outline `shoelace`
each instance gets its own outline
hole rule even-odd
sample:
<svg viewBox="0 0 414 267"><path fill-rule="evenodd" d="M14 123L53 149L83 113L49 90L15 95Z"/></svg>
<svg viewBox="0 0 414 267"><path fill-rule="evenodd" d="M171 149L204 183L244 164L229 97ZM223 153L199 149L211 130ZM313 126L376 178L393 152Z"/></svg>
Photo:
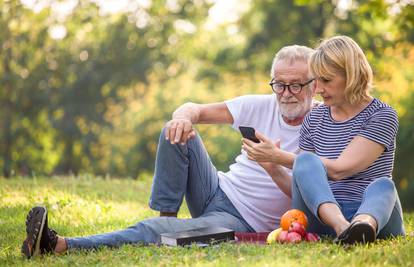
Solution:
<svg viewBox="0 0 414 267"><path fill-rule="evenodd" d="M56 246L58 238L57 233L55 230L48 228L47 231L46 236L47 234L47 239L43 241L43 247L41 247L43 253L46 252L53 252Z"/></svg>
<svg viewBox="0 0 414 267"><path fill-rule="evenodd" d="M55 230L51 229L49 229L48 234L48 235L50 242L51 249L54 250L56 246L58 238L57 236L57 232Z"/></svg>

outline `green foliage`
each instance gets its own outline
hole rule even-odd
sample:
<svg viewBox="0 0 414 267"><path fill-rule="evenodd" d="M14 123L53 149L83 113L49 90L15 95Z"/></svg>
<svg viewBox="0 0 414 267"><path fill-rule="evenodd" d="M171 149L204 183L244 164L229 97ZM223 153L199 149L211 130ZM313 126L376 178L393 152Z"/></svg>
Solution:
<svg viewBox="0 0 414 267"><path fill-rule="evenodd" d="M24 224L26 213L34 204L45 204L49 211L49 225L58 231L63 236L83 236L122 229L134 224L140 220L158 215L147 207L147 200L151 183L150 176L142 177L140 181L129 179L110 179L91 176L80 177L26 178L0 179L0 266L66 266L70 265L85 266L212 266L408 266L414 265L414 214L406 213L404 219L408 237L378 242L372 245L347 248L332 244L330 239L317 244L302 243L298 245L242 245L226 244L205 248L177 248L150 246L139 246L129 245L114 249L104 248L94 251L72 251L63 256L49 255L29 261L23 258L20 253L20 246L25 237ZM189 213L184 205L179 214L179 218L189 218Z"/></svg>
<svg viewBox="0 0 414 267"><path fill-rule="evenodd" d="M105 14L95 0L78 1L69 15L60 16L53 7L61 1L53 1L39 9L22 4L19 0L0 0L0 85L0 166L4 176L45 174L90 173L134 178L153 171L158 135L165 122L169 120L173 111L184 102L217 102L243 94L270 93L267 83L270 66L274 53L283 46L296 43L314 47L320 39L336 34L346 34L356 39L364 49L375 72L375 86L374 94L393 106L401 117L394 176L397 185L402 193L404 206L414 207L414 182L410 151L414 149L412 121L413 99L413 79L414 5L409 1L366 1L274 0L240 1L246 8L237 19L209 29L208 24L211 1L153 1L133 4L126 11ZM197 126L213 161L219 169L225 171L240 151L240 136L228 126ZM60 37L53 32L60 28Z"/></svg>

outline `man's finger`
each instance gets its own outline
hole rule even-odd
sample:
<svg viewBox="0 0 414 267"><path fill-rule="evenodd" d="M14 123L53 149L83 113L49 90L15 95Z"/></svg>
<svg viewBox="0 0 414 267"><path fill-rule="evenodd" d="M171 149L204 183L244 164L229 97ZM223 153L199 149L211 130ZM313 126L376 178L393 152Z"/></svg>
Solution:
<svg viewBox="0 0 414 267"><path fill-rule="evenodd" d="M256 161L254 158L248 155L249 156L247 156L249 160L254 161Z"/></svg>
<svg viewBox="0 0 414 267"><path fill-rule="evenodd" d="M264 135L257 131L256 130L255 134L258 139L262 142L266 142L269 140Z"/></svg>
<svg viewBox="0 0 414 267"><path fill-rule="evenodd" d="M248 155L252 155L252 148L246 145L244 145L243 144L242 149L246 151Z"/></svg>
<svg viewBox="0 0 414 267"><path fill-rule="evenodd" d="M169 141L170 139L171 144L174 144L175 143L175 139L176 133L177 125L176 123L172 123L171 127L170 128Z"/></svg>
<svg viewBox="0 0 414 267"><path fill-rule="evenodd" d="M190 132L186 133L188 132L184 132L182 137L180 141L181 145L185 145L186 143L190 138Z"/></svg>
<svg viewBox="0 0 414 267"><path fill-rule="evenodd" d="M244 144L249 145L247 146L252 147L255 143L256 145L256 143L246 138L244 138L242 139Z"/></svg>
<svg viewBox="0 0 414 267"><path fill-rule="evenodd" d="M192 130L189 134L189 138L187 139L192 139L196 136L196 132L193 128Z"/></svg>
<svg viewBox="0 0 414 267"><path fill-rule="evenodd" d="M168 140L169 140L170 134L169 132L170 128L170 123L167 122L166 126L165 127L165 139Z"/></svg>
<svg viewBox="0 0 414 267"><path fill-rule="evenodd" d="M174 141L176 143L178 143L180 141L183 134L183 128L182 124L179 124L176 130Z"/></svg>
<svg viewBox="0 0 414 267"><path fill-rule="evenodd" d="M180 141L183 146L187 141L189 138L189 136L192 130L192 125L190 123L186 123L184 124L183 133Z"/></svg>

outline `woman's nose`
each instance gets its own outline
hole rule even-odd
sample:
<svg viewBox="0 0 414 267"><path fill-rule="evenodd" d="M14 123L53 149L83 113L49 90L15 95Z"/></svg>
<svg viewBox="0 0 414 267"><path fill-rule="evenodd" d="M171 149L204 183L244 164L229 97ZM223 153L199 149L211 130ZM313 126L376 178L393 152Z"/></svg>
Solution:
<svg viewBox="0 0 414 267"><path fill-rule="evenodd" d="M315 93L319 94L323 92L323 90L324 92L323 87L321 83L317 81L315 81Z"/></svg>

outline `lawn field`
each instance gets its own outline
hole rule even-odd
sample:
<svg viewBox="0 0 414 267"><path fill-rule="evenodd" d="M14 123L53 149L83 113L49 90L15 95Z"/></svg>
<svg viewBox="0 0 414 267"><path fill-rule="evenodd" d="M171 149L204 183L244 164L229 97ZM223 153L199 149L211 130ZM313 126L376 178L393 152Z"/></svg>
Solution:
<svg viewBox="0 0 414 267"><path fill-rule="evenodd" d="M45 205L49 211L49 225L62 236L80 236L122 229L142 219L158 215L147 207L152 177L142 177L138 180L126 179L108 179L85 175L80 177L24 178L0 179L0 266L154 266L308 266L414 266L414 213L404 213L407 237L377 242L370 245L362 245L346 248L333 244L329 239L316 244L303 243L296 245L244 245L226 244L205 248L177 248L150 246L135 246L129 245L116 249L103 248L95 251L72 251L62 256L48 255L30 261L23 258L20 252L20 247L25 236L24 223L27 212L33 205L40 204ZM178 217L190 217L184 205Z"/></svg>

